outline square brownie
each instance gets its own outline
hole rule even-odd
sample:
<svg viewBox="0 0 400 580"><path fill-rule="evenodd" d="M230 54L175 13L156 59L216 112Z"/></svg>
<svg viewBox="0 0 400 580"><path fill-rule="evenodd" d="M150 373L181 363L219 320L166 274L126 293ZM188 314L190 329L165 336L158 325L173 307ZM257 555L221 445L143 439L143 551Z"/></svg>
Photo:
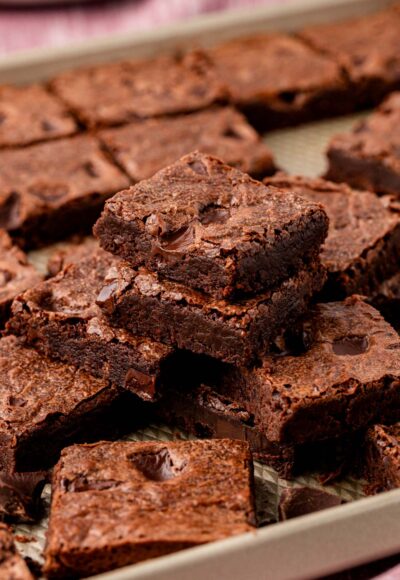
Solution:
<svg viewBox="0 0 400 580"><path fill-rule="evenodd" d="M60 137L65 137L74 133L78 130L77 124L62 102L48 92L44 87L37 85L22 87L16 87L8 86L0 86L0 148L27 145L40 141L45 141Z"/></svg>
<svg viewBox="0 0 400 580"><path fill-rule="evenodd" d="M312 201L323 205L329 218L329 230L320 258L327 269L328 277L322 296L326 301L340 300L347 296L354 294L374 295L383 281L399 269L400 259L400 211L386 198L380 198L372 192L354 190L346 185L333 183L325 180L279 174L275 177L267 178L264 182L269 186L275 186L282 190L293 192Z"/></svg>
<svg viewBox="0 0 400 580"><path fill-rule="evenodd" d="M117 125L137 119L192 112L226 100L226 90L216 74L208 58L200 50L182 56L174 55L145 60L132 60L96 66L89 68L69 71L61 74L51 82L51 88L79 118L81 122L90 127Z"/></svg>
<svg viewBox="0 0 400 580"><path fill-rule="evenodd" d="M0 577L5 580L35 580L30 572L28 567L23 558L18 552L14 540L12 530L10 527L0 522Z"/></svg>
<svg viewBox="0 0 400 580"><path fill-rule="evenodd" d="M55 277L35 287L32 291L20 295L13 304L13 317L8 326L8 331L23 337L24 341L39 350L42 354L74 365L85 370L94 376L108 380L118 387L126 388L147 401L156 398L160 387L161 373L173 353L172 348L145 338L134 336L122 329L112 327L105 318L96 303L97 296L104 284L104 279L109 269L118 264L120 260L98 248L92 248L79 262L70 264Z"/></svg>
<svg viewBox="0 0 400 580"><path fill-rule="evenodd" d="M299 197L269 188L236 169L225 165L216 158L198 152L194 152L129 189L118 194L108 201L93 230L103 248L125 259L134 267L144 265L164 278L203 291L217 299L229 299L236 295L253 294L272 288L318 256L328 228L328 220L322 206Z"/></svg>
<svg viewBox="0 0 400 580"><path fill-rule="evenodd" d="M378 424L373 426L367 431L365 443L365 476L369 483L367 490L370 494L393 489L400 487L400 424L395 424L391 426L387 426Z"/></svg>
<svg viewBox="0 0 400 580"><path fill-rule="evenodd" d="M264 130L307 121L322 117L343 113L349 111L348 84L338 64L328 57L315 51L296 38L281 34L267 34L232 40L209 50L209 55L215 65L219 78L225 82L229 90L231 102L242 110L257 129Z"/></svg>
<svg viewBox="0 0 400 580"><path fill-rule="evenodd" d="M362 429L375 422L388 422L400 420L400 337L376 310L357 297L351 297L342 302L319 304L314 307L305 325L307 339L303 345L300 340L287 355L269 354L264 357L260 366L253 369L234 369L224 375L218 390L243 406L254 415L255 425L262 429L271 441L296 444L338 437Z"/></svg>
<svg viewBox="0 0 400 580"><path fill-rule="evenodd" d="M68 365L48 360L32 349L24 348L14 336L8 336L0 339L0 471L32 471L49 467L57 460L59 452L65 445L78 441L90 441L115 433L115 427L122 423L123 417L121 409L130 415L131 430L135 422L136 412L139 419L143 414L143 410L138 399L126 392L123 396L120 390L106 381L95 378L80 370ZM113 411L117 417L117 425L113 424ZM122 408L117 407L122 396L123 401Z"/></svg>
<svg viewBox="0 0 400 580"><path fill-rule="evenodd" d="M353 19L325 25L316 25L305 29L299 33L300 38L316 50L334 59L345 72L350 81L351 87L348 97L363 107L377 104L387 93L400 87L400 10L398 5L378 12Z"/></svg>
<svg viewBox="0 0 400 580"><path fill-rule="evenodd" d="M12 300L20 293L29 288L33 287L41 281L43 277L29 262L25 253L13 244L9 236L5 231L0 229L0 327L3 327L10 314L10 308Z"/></svg>
<svg viewBox="0 0 400 580"><path fill-rule="evenodd" d="M156 275L144 269L134 270L123 263L111 268L106 276L104 286L98 295L97 302L113 326L125 329L137 336L145 336L173 347L188 350L198 354L205 354L230 363L247 365L254 361L267 350L278 336L307 312L311 299L323 286L325 279L325 269L316 260L274 289L249 299L233 302L225 300L216 300L205 294L176 283L158 279Z"/></svg>
<svg viewBox="0 0 400 580"><path fill-rule="evenodd" d="M371 190L379 194L391 194L400 199L400 140L397 129L400 119L400 91L388 97L380 107L367 118L357 123L351 132L336 135L330 142L327 153L329 165L327 173L327 178L340 182L346 182L354 187Z"/></svg>
<svg viewBox="0 0 400 580"><path fill-rule="evenodd" d="M196 150L218 157L229 165L236 167L258 179L275 172L275 167L272 154L261 138L240 113L229 107L211 109L177 117L168 117L157 119L151 119L133 123L125 126L102 131L98 135L113 157L134 182L151 177L158 171L178 160L184 155Z"/></svg>
<svg viewBox="0 0 400 580"><path fill-rule="evenodd" d="M253 530L255 521L254 511L252 459L247 445L241 442L227 440L201 441L159 442L121 442L74 446L64 450L53 476L53 490L49 530L45 555L45 575L50 578L82 577L102 572Z"/></svg>
<svg viewBox="0 0 400 580"><path fill-rule="evenodd" d="M106 199L129 183L127 177L106 158L95 138L86 135L33 145L19 150L0 150L0 227L4 228L23 245L30 248L51 242L81 230L87 230L92 226L101 210Z"/></svg>

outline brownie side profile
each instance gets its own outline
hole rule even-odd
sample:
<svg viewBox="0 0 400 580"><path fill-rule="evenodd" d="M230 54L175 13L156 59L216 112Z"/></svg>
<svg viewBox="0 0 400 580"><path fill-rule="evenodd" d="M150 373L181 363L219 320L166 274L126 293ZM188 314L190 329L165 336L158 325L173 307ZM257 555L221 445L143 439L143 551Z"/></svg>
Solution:
<svg viewBox="0 0 400 580"><path fill-rule="evenodd" d="M183 156L195 150L215 156L255 178L259 178L274 173L275 167L272 154L261 138L240 113L230 107L211 109L177 117L167 117L136 122L121 127L104 130L97 134L116 161L135 182L152 177L158 171L175 162Z"/></svg>
<svg viewBox="0 0 400 580"><path fill-rule="evenodd" d="M369 483L367 491L371 494L400 487L400 424L388 426L378 424L370 428L367 432L365 443L365 470L364 474Z"/></svg>
<svg viewBox="0 0 400 580"><path fill-rule="evenodd" d="M400 213L387 198L380 198L371 192L354 190L346 185L333 183L326 180L279 174L275 177L267 178L265 183L297 194L317 203L322 204L329 218L329 230L321 255L321 260L327 269L328 277L322 296L325 300L334 301L355 294L374 295L384 280L399 270L400 260Z"/></svg>
<svg viewBox="0 0 400 580"><path fill-rule="evenodd" d="M181 56L164 56L147 60L132 60L96 66L89 68L64 72L50 82L51 88L79 118L81 122L92 128L96 127L117 125L138 119L185 113L203 109L215 103L226 101L226 90L216 74L208 58L200 50Z"/></svg>
<svg viewBox="0 0 400 580"><path fill-rule="evenodd" d="M351 98L355 99L358 106L372 106L378 104L386 94L400 87L400 12L398 6L357 18L330 24L312 26L300 32L299 36L313 48L333 58L345 71L351 83Z"/></svg>
<svg viewBox="0 0 400 580"><path fill-rule="evenodd" d="M95 138L84 135L34 145L21 149L7 149L0 151L0 227L5 229L23 245L29 248L42 245L92 227L107 198L128 185L128 180L116 166L112 165L104 154Z"/></svg>
<svg viewBox="0 0 400 580"><path fill-rule="evenodd" d="M34 580L34 579L28 568L28 567L23 558L18 552L14 540L12 530L10 527L0 522L0 577L5 580Z"/></svg>
<svg viewBox="0 0 400 580"><path fill-rule="evenodd" d="M102 214L94 228L94 233L104 249L121 257L135 267L142 265L168 279L202 291L218 299L231 298L235 295L252 294L273 288L280 282L303 267L305 263L317 257L328 230L328 219L322 206L294 195L269 188L236 169L226 165L213 157L195 151L128 190L121 192L108 201Z"/></svg>
<svg viewBox="0 0 400 580"><path fill-rule="evenodd" d="M16 246L12 242L6 231L0 229L0 327L3 327L9 317L12 300L20 293L29 288L33 287L41 281L43 277L28 261L26 254Z"/></svg>
<svg viewBox="0 0 400 580"><path fill-rule="evenodd" d="M385 319L398 331L400 331L400 272L383 282L375 293L369 300L374 307L379 310Z"/></svg>
<svg viewBox="0 0 400 580"><path fill-rule="evenodd" d="M253 530L254 520L253 481L252 459L246 443L226 440L215 441L145 442L122 442L75 446L64 450L53 476L53 491L49 530L45 555L45 575L50 578L65 578L73 576L87 576Z"/></svg>
<svg viewBox="0 0 400 580"><path fill-rule="evenodd" d="M32 471L49 467L56 461L60 451L65 445L78 441L90 441L113 434L111 417L114 407L122 425L122 412L116 408L122 392L109 383L93 377L74 367L48 360L32 349L24 348L14 336L8 336L0 339L0 449L0 471ZM139 407L139 400L134 399L135 404L130 405L130 393L125 393L125 407L129 403L131 427L135 424L135 408L139 418L143 412Z"/></svg>
<svg viewBox="0 0 400 580"><path fill-rule="evenodd" d="M400 119L400 91L388 97L380 107L367 118L358 122L354 127L352 131L334 136L329 145L327 153L329 165L326 178L341 182L346 182L352 186L373 191L379 194L390 194L400 199L400 140L397 129Z"/></svg>
<svg viewBox="0 0 400 580"><path fill-rule="evenodd" d="M349 297L345 301L315 305L307 324L313 327L313 337L309 345L299 345L298 351L285 355L265 355L261 366L253 369L235 369L225 375L224 380L217 389L242 405L254 415L255 425L262 429L271 441L297 444L337 437L359 430L377 422L392 422L400 419L400 360L398 354L400 347L400 338L396 331L383 319L380 313L357 297Z"/></svg>
<svg viewBox="0 0 400 580"><path fill-rule="evenodd" d="M18 87L3 85L0 89L0 148L28 145L40 141L45 141L61 137L65 137L75 133L78 129L77 125L72 116L62 102L48 92L44 87L37 85Z"/></svg>
<svg viewBox="0 0 400 580"><path fill-rule="evenodd" d="M209 50L210 57L214 63L219 76L226 84L229 90L231 102L242 110L253 125L260 130L264 130L308 121L318 118L347 112L353 108L348 93L348 84L339 66L331 59L313 50L297 39L286 35L278 34L266 34L233 40Z"/></svg>
<svg viewBox="0 0 400 580"><path fill-rule="evenodd" d="M249 364L266 351L279 334L304 315L312 298L323 286L326 272L319 262L314 262L275 289L250 299L234 302L213 299L207 295L175 283L159 280L156 275L144 269L134 270L122 263L110 269L106 277L104 286L98 295L97 302L113 326L126 329L136 335L143 335L167 345L201 354L207 354L218 359L235 364Z"/></svg>
<svg viewBox="0 0 400 580"><path fill-rule="evenodd" d="M22 337L25 342L51 358L55 358L83 369L92 375L110 381L118 387L126 388L146 400L150 400L158 396L160 375L164 365L173 352L171 348L148 339L134 336L120 328L113 328L105 318L96 303L97 296L104 284L104 279L110 268L119 263L119 259L98 248L94 249L78 262L68 266L55 277L37 286L30 291L19 296L13 304L13 317L8 326L8 331Z"/></svg>

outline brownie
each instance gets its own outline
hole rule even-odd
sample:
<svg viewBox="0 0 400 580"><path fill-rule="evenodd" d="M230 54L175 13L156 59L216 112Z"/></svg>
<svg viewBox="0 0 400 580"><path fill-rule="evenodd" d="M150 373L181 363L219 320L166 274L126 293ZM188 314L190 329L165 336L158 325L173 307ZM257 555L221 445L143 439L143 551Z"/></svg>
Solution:
<svg viewBox="0 0 400 580"><path fill-rule="evenodd" d="M44 571L49 578L63 578L87 576L253 530L254 516L252 459L246 443L227 440L212 440L170 442L122 442L75 446L64 450L53 476L53 492Z"/></svg>
<svg viewBox="0 0 400 580"><path fill-rule="evenodd" d="M367 490L370 494L400 487L400 424L396 424L391 426L381 425L375 425L368 430L365 440L365 476L369 483Z"/></svg>
<svg viewBox="0 0 400 580"><path fill-rule="evenodd" d="M68 365L48 360L32 349L24 348L14 336L8 336L0 339L0 366L1 370L0 393L0 471L33 471L46 468L56 461L60 450L70 442L95 440L106 435L113 434L112 413L116 413L118 422L122 423L122 413L118 406L121 396L123 400L122 408L130 415L131 431L135 424L136 414L139 419L143 413L139 400L128 393L123 397L120 390L106 381L95 378L80 370Z"/></svg>
<svg viewBox="0 0 400 580"><path fill-rule="evenodd" d="M164 278L201 290L217 299L231 298L236 295L252 294L276 287L278 283L304 267L305 263L319 256L321 245L327 234L328 222L326 214L320 205L266 186L211 156L194 152L128 190L121 192L108 201L103 212L94 229L94 233L103 248L125 259L134 267L144 265Z"/></svg>
<svg viewBox="0 0 400 580"><path fill-rule="evenodd" d="M384 317L394 328L400 332L400 272L383 282L375 293L370 299L371 304L380 311Z"/></svg>
<svg viewBox="0 0 400 580"><path fill-rule="evenodd" d="M279 334L298 320L307 311L313 295L321 289L325 280L325 271L317 261L310 264L276 288L254 298L238 301L234 303L224 300L216 300L205 294L176 283L159 280L156 275L144 269L134 270L122 263L110 269L106 277L104 286L98 295L97 302L113 326L126 329L136 335L142 335L171 346L210 356L235 364L249 364L268 349Z"/></svg>
<svg viewBox="0 0 400 580"><path fill-rule="evenodd" d="M351 87L349 98L355 100L358 106L369 106L377 104L387 93L400 87L400 11L398 3L395 8L391 8L353 19L325 25L314 25L300 32L300 37L315 49L335 60L345 72L350 81Z"/></svg>
<svg viewBox="0 0 400 580"><path fill-rule="evenodd" d="M32 523L38 520L42 512L41 495L47 480L47 472L41 471L31 472L11 473L4 471L0 473L0 518L9 521L15 522Z"/></svg>
<svg viewBox="0 0 400 580"><path fill-rule="evenodd" d="M333 507L341 505L343 501L339 496L332 494L320 489L303 486L284 489L280 497L278 509L279 511L279 520L284 521Z"/></svg>
<svg viewBox="0 0 400 580"><path fill-rule="evenodd" d="M69 71L61 74L51 82L51 88L79 118L87 126L92 127L116 125L137 119L192 112L226 100L226 90L216 74L208 58L200 50L182 56L174 55L139 61L133 60L96 66L89 68Z"/></svg>
<svg viewBox="0 0 400 580"><path fill-rule="evenodd" d="M205 153L217 156L227 163L256 178L261 178L274 172L275 168L272 154L260 137L241 114L229 107L197 112L183 116L147 120L100 132L99 136L114 158L134 182L149 178L161 169L176 161L184 155L198 149Z"/></svg>
<svg viewBox="0 0 400 580"><path fill-rule="evenodd" d="M0 577L5 580L34 580L22 556L17 552L11 528L0 522Z"/></svg>
<svg viewBox="0 0 400 580"><path fill-rule="evenodd" d="M77 131L77 124L64 105L44 88L38 85L33 85L24 87L4 86L0 87L0 148L4 147L23 146L60 137L65 137Z"/></svg>
<svg viewBox="0 0 400 580"><path fill-rule="evenodd" d="M20 243L27 247L32 247L45 244L81 230L90 228L100 212L106 198L129 184L128 179L105 156L95 138L85 135L33 145L19 150L7 149L0 151L0 226L10 232Z"/></svg>
<svg viewBox="0 0 400 580"><path fill-rule="evenodd" d="M120 328L112 328L96 303L97 296L104 284L104 279L109 269L118 265L120 260L98 248L93 248L79 262L69 265L55 277L39 285L32 290L19 296L13 304L13 318L8 326L8 331L23 337L26 342L33 346L43 354L74 365L85 370L94 376L111 381L116 386L130 390L144 399L151 400L158 395L161 373L164 366L173 353L171 348L148 339L134 336Z"/></svg>
<svg viewBox="0 0 400 580"><path fill-rule="evenodd" d="M226 373L218 389L222 394L226 394L253 414L255 425L262 429L271 441L296 444L338 437L361 429L375 422L392 422L400 419L400 360L398 354L400 347L400 337L375 309L357 297L351 297L342 302L337 302L314 305L307 323L310 327L309 344L301 344L286 354L269 354L264 357L261 365L253 369L239 368Z"/></svg>
<svg viewBox="0 0 400 580"><path fill-rule="evenodd" d="M260 130L264 130L293 124L349 111L348 84L340 68L332 59L316 52L297 39L286 35L278 34L267 34L233 40L216 46L208 52L213 61L219 76L226 84L229 90L231 102L244 112L252 124Z"/></svg>
<svg viewBox="0 0 400 580"><path fill-rule="evenodd" d="M12 300L21 292L36 285L42 280L42 276L36 270L33 266L29 264L26 254L13 244L9 236L6 231L0 229L0 327L3 327L10 314L10 308Z"/></svg>
<svg viewBox="0 0 400 580"><path fill-rule="evenodd" d="M347 296L355 293L368 295L375 294L383 281L399 269L400 259L400 211L391 204L388 198L380 198L371 192L354 190L343 184L336 184L325 180L280 174L275 177L268 178L264 181L268 186L273 185L282 190L293 192L312 201L323 205L329 218L329 232L320 257L328 272L328 278L323 293L324 300L340 300Z"/></svg>
<svg viewBox="0 0 400 580"><path fill-rule="evenodd" d="M366 119L358 122L350 132L337 135L330 142L327 153L329 163L327 177L333 181L346 182L355 187L371 190L379 194L390 194L400 199L400 139L398 135L397 127L400 121L400 91L388 97L381 106Z"/></svg>

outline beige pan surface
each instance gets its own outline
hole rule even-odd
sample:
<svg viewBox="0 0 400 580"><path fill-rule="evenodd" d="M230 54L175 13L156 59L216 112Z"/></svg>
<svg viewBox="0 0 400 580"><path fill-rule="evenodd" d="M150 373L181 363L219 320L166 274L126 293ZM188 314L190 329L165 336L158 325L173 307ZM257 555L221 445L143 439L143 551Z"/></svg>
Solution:
<svg viewBox="0 0 400 580"><path fill-rule="evenodd" d="M267 526L254 533L204 546L103 575L102 578L112 580L143 579L166 580L201 579L214 580L291 579L312 578L395 553L400 551L400 490L361 500L363 483L347 479L325 489L342 496L349 504L281 524ZM383 0L308 0L304 2L290 2L282 6L201 18L185 24L138 36L109 39L55 52L50 56L40 51L25 55L17 55L0 62L0 82L29 82L41 79L68 67L132 56L155 53L188 43L211 43L230 36L268 29L291 29L313 22L342 18L379 8L388 3ZM323 173L325 168L324 151L331 135L349 127L362 114L309 124L299 128L276 131L266 136L266 142L274 152L279 166L292 173L300 173L311 176ZM311 477L303 477L290 484L279 479L274 471L256 463L257 495L258 512L263 521L275 518L279 493L283 486L305 484L319 487L318 481ZM20 542L19 547L24 554L40 560L45 538L47 522L46 517L37 526L18 526L15 532L28 536L29 542ZM136 440L151 439L166 440L182 435L159 425L154 425L145 430L132 434L129 439ZM32 252L31 260L44 270L49 251ZM48 485L45 492L47 506L49 504L50 490Z"/></svg>

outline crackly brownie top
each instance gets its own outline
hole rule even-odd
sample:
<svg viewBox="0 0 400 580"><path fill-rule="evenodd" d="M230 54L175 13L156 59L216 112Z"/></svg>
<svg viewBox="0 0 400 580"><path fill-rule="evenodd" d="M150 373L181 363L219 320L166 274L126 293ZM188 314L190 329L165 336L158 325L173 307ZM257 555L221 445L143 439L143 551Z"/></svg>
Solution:
<svg viewBox="0 0 400 580"><path fill-rule="evenodd" d="M228 164L252 175L260 175L270 174L274 168L272 154L256 132L241 114L229 107L203 111L184 116L149 120L103 131L100 137L134 181L149 178L159 170L176 161L186 154L197 149L201 151L218 157Z"/></svg>
<svg viewBox="0 0 400 580"><path fill-rule="evenodd" d="M227 324L237 329L248 329L260 313L264 317L266 309L283 295L297 294L304 285L309 285L314 281L316 291L321 288L325 277L325 271L318 262L314 262L298 272L275 289L262 293L255 297L232 302L224 299L217 300L199 291L193 290L184 285L166 280L161 280L153 273L144 268L135 270L121 262L109 269L105 277L103 286L97 298L97 303L107 314L113 312L119 299L131 294L156 299L162 302L179 304L183 308L187 307L213 320L222 320Z"/></svg>
<svg viewBox="0 0 400 580"><path fill-rule="evenodd" d="M279 174L265 180L266 184L289 190L310 200L322 204L326 210L329 220L329 227L328 236L325 242L321 256L323 262L330 271L345 271L355 259L360 258L367 250L376 246L380 240L391 233L396 227L400 227L400 212L391 209L388 198L380 198L371 192L359 191L352 189L346 185L333 183L322 179Z"/></svg>
<svg viewBox="0 0 400 580"><path fill-rule="evenodd" d="M63 73L52 81L53 89L80 117L85 122L92 126L110 125L122 123L134 119L188 112L204 108L225 97L225 90L215 73L211 64L204 54L199 51L182 56L165 56L149 60L120 62Z"/></svg>
<svg viewBox="0 0 400 580"><path fill-rule="evenodd" d="M76 137L38 144L20 150L4 150L0 152L0 226L9 229L18 228L26 219L50 209L59 208L69 201L75 200L91 194L109 194L127 186L127 178L114 166L106 158L95 139L89 136L78 136Z"/></svg>
<svg viewBox="0 0 400 580"><path fill-rule="evenodd" d="M67 550L77 547L100 548L123 542L164 541L205 542L222 538L229 535L249 531L254 518L251 485L251 458L247 444L225 439L210 441L150 442L120 442L73 446L64 450L56 470L48 547L49 551L60 546Z"/></svg>
<svg viewBox="0 0 400 580"><path fill-rule="evenodd" d="M137 184L130 189L119 193L106 203L104 215L113 214L117 219L128 222L135 220L142 233L153 240L153 252L159 252L166 257L172 257L176 254L192 253L214 259L220 257L225 259L228 253L239 250L247 251L250 243L272 244L278 236L290 236L292 232L310 222L314 222L323 230L326 226L326 216L321 206L295 195L269 188L238 170L225 165L215 158L195 151L159 172L154 176Z"/></svg>
<svg viewBox="0 0 400 580"><path fill-rule="evenodd" d="M316 52L297 39L285 35L269 34L233 40L217 46L209 52L220 76L227 84L235 102L244 102L264 100L283 110L301 107L309 98L309 94L330 87L338 87L344 84L338 65L328 58Z"/></svg>
<svg viewBox="0 0 400 580"><path fill-rule="evenodd" d="M264 385L270 385L272 405L280 409L282 414L288 414L297 406L305 406L314 401L354 392L369 383L376 383L390 378L400 380L400 338L396 331L383 319L379 312L355 296L344 301L317 305L314 309L309 322L313 327L314 338L309 349L299 355L265 357L263 367L255 371L255 375Z"/></svg>
<svg viewBox="0 0 400 580"><path fill-rule="evenodd" d="M15 545L11 528L0 522L0 576L6 580L34 580L24 560L18 553Z"/></svg>
<svg viewBox="0 0 400 580"><path fill-rule="evenodd" d="M43 141L72 134L77 131L77 125L63 104L38 84L26 87L0 86L0 147L18 146L25 145L38 141Z"/></svg>
<svg viewBox="0 0 400 580"><path fill-rule="evenodd" d="M327 25L317 25L301 31L300 36L317 49L322 51L334 57L339 64L344 67L352 80L358 82L368 78L377 79L398 80L400 71L400 11L399 6L361 17Z"/></svg>
<svg viewBox="0 0 400 580"><path fill-rule="evenodd" d="M8 336L0 339L0 430L4 435L15 436L20 436L34 427L40 427L48 418L61 413L66 415L73 410L85 399L91 398L110 386L107 382L93 377L71 366L47 360L32 349L23 348L14 336Z"/></svg>
<svg viewBox="0 0 400 580"><path fill-rule="evenodd" d="M96 303L96 299L104 284L104 280L108 271L119 263L119 259L97 247L92 247L91 251L86 250L86 255L79 261L70 264L56 276L27 291L16 299L13 305L13 311L16 315L21 310L28 311L33 315L43 316L51 322L68 323L73 320L75 324L80 320L82 327L82 338L88 337L112 344L116 342L128 344L134 349L140 359L146 361L147 365L156 364L170 353L171 349L166 346L147 339L134 336L122 329L114 328L108 324Z"/></svg>
<svg viewBox="0 0 400 580"><path fill-rule="evenodd" d="M355 126L352 131L334 136L329 145L329 150L343 150L358 158L373 159L395 171L400 172L400 136L397 128L400 122L400 91L392 94L377 108L377 110L364 120L359 121Z"/></svg>
<svg viewBox="0 0 400 580"><path fill-rule="evenodd" d="M380 453L388 457L397 462L400 462L400 423L398 423L390 426L382 425L375 425L368 430L367 438L375 444L375 446L379 448ZM400 475L400 463L399 465L399 477Z"/></svg>
<svg viewBox="0 0 400 580"><path fill-rule="evenodd" d="M5 231L0 229L0 303L8 302L21 292L39 283L43 278L28 261L26 254L13 244L9 236Z"/></svg>

